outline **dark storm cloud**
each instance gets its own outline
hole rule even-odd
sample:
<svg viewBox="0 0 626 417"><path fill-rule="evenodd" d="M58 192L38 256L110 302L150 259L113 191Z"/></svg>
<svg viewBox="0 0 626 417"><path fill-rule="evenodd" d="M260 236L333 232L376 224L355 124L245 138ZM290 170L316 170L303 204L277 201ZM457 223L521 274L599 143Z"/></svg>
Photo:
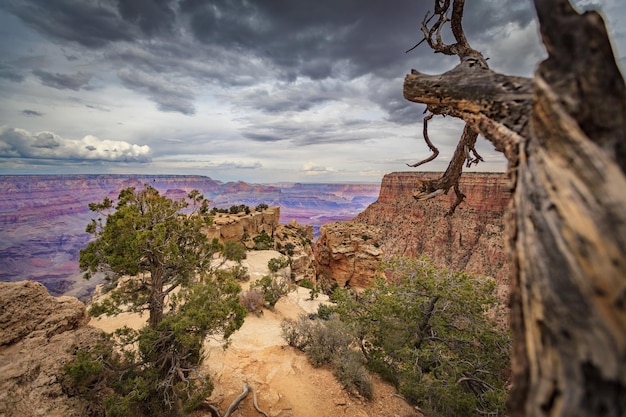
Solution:
<svg viewBox="0 0 626 417"><path fill-rule="evenodd" d="M44 115L44 114L38 111L28 109L24 109L21 113L24 115L34 117L40 117Z"/></svg>
<svg viewBox="0 0 626 417"><path fill-rule="evenodd" d="M242 130L242 135L247 138L259 142L270 142L287 141L297 146L304 146L328 143L334 144L343 143L361 143L378 135L367 130L371 122L360 119L340 119L339 114L337 119L326 120L308 121L304 130L302 123L290 120L272 121L257 121L252 123L250 127Z"/></svg>
<svg viewBox="0 0 626 417"><path fill-rule="evenodd" d="M316 82L309 81L296 84L291 84L282 82L271 86L253 87L243 90L241 95L227 98L237 108L246 107L269 114L278 114L288 112L300 112L309 110L318 105L334 101L339 101L348 97L354 97L361 93L339 81L328 80Z"/></svg>
<svg viewBox="0 0 626 417"><path fill-rule="evenodd" d="M432 1L398 0L391 3L386 0L317 0L311 3L286 0L9 0L8 9L40 32L56 39L102 50L107 64L115 68L124 86L149 98L163 111L194 115L198 88L258 86L244 99L259 111L276 114L286 111L305 112L320 104L353 96L354 92L341 89L340 84L366 76L395 85L379 93L375 90L367 97L389 113L388 121L403 123L416 106L405 101L401 94L401 78L413 68L436 72L449 69L457 62L434 54L424 45L408 55L403 52L421 39L420 24ZM465 24L469 38L486 36L490 28L507 20L511 12L515 21L525 25L534 16L529 3L512 0L481 0L467 3ZM38 70L33 72L46 85L77 90L90 80L79 83L80 77ZM0 68L0 76L18 81L24 78L14 68ZM323 91L325 85L314 82L336 80L333 91ZM242 103L241 97L225 98L236 106ZM305 90L299 83L304 79L312 82ZM280 86L270 90L258 84ZM272 135L261 134L268 140Z"/></svg>
<svg viewBox="0 0 626 417"><path fill-rule="evenodd" d="M0 78L8 80L14 82L22 82L25 77L22 70L11 65L4 63L0 62Z"/></svg>
<svg viewBox="0 0 626 417"><path fill-rule="evenodd" d="M173 27L175 17L174 2L170 0L117 0L117 7L122 17L127 21L138 25L144 33L150 35L161 32L169 32Z"/></svg>
<svg viewBox="0 0 626 417"><path fill-rule="evenodd" d="M68 89L78 91L82 88L87 86L93 75L80 72L73 74L67 74L53 73L42 70L34 70L33 75L40 79L43 85L58 89Z"/></svg>
<svg viewBox="0 0 626 417"><path fill-rule="evenodd" d="M275 142L280 141L285 139L279 131L274 134L268 133L259 133L251 131L243 132L243 136L254 141L261 142Z"/></svg>
<svg viewBox="0 0 626 417"><path fill-rule="evenodd" d="M245 162L227 161L217 163L210 163L206 166L213 169L223 169L227 170L236 169L248 169L252 170L262 168L262 164L259 162Z"/></svg>
<svg viewBox="0 0 626 417"><path fill-rule="evenodd" d="M480 0L482 1L467 2L464 11L463 27L471 44L471 38L478 39L482 37L489 36L489 29L511 22L516 23L521 27L525 27L531 22L535 20L536 14L531 1L509 0Z"/></svg>
<svg viewBox="0 0 626 417"><path fill-rule="evenodd" d="M396 83L385 80L378 82L372 86L369 97L371 101L379 105L387 114L386 120L393 123L403 125L410 125L414 124L423 117L424 105L413 103L403 98L403 85L401 81L395 82Z"/></svg>
<svg viewBox="0 0 626 417"><path fill-rule="evenodd" d="M194 95L191 90L183 85L179 79L177 83L171 82L165 78L151 74L124 68L118 72L118 77L126 87L147 95L155 102L161 111L170 112L178 112L188 115L194 115L196 110L193 103Z"/></svg>
<svg viewBox="0 0 626 417"><path fill-rule="evenodd" d="M131 41L133 37L132 27L120 18L115 9L107 0L98 2L77 0L8 0L4 7L28 24L42 33L64 41L71 41L92 48L103 47L111 42L124 41Z"/></svg>
<svg viewBox="0 0 626 417"><path fill-rule="evenodd" d="M353 77L372 72L381 75L389 75L390 68L406 59L403 54L404 48L415 42L417 23L423 14L420 2L411 0L399 0L390 5L387 1L333 0L320 0L304 5L288 0L248 2L243 0L183 1L181 7L182 13L188 15L194 35L202 42L219 44L226 48L254 54L267 60L282 71L287 80L299 75L321 80L331 76L346 76Z"/></svg>

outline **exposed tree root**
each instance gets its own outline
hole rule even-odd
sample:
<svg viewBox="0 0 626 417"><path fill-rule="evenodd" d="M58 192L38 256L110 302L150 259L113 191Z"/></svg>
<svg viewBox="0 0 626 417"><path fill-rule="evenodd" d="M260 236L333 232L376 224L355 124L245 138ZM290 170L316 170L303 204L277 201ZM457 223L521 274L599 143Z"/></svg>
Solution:
<svg viewBox="0 0 626 417"><path fill-rule="evenodd" d="M213 417L229 417L232 413L237 407L243 399L245 399L249 392L252 391L253 395L253 404L255 408L258 412L266 417L270 415L260 408L258 404L256 390L251 386L244 382L242 393L234 399L223 416L220 413L218 408L212 405L207 406L210 408Z"/></svg>

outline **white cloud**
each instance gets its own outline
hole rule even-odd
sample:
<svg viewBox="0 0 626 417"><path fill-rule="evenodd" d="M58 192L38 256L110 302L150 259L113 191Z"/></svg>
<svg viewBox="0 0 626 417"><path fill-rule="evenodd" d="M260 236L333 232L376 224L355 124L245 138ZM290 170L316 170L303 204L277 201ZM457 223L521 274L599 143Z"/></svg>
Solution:
<svg viewBox="0 0 626 417"><path fill-rule="evenodd" d="M307 175L312 176L323 175L333 173L337 171L331 167L325 167L317 164L313 162L309 161L302 165L302 171Z"/></svg>
<svg viewBox="0 0 626 417"><path fill-rule="evenodd" d="M211 162L207 164L207 167L214 169L258 169L264 167L261 163L257 161L223 161L221 162Z"/></svg>
<svg viewBox="0 0 626 417"><path fill-rule="evenodd" d="M51 132L32 133L23 129L1 126L0 131L0 158L52 159L57 160L127 162L149 162L151 159L149 146L132 144L124 141L104 140L91 135L86 136L78 140L65 138Z"/></svg>

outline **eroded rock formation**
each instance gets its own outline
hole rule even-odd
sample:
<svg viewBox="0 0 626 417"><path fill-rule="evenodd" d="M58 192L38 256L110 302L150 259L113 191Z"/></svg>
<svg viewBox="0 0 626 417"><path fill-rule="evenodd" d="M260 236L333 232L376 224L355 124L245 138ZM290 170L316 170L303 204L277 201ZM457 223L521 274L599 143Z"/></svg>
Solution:
<svg viewBox="0 0 626 417"><path fill-rule="evenodd" d="M56 417L78 417L96 415L102 411L98 405L90 403L79 397L73 395L63 370L64 365L70 360L77 349L92 346L99 340L100 331L87 325L88 320L84 304L72 297L61 297L57 298L50 296L44 286L32 281L23 281L12 283L0 283L0 416L5 417L49 416Z"/></svg>
<svg viewBox="0 0 626 417"><path fill-rule="evenodd" d="M382 258L383 252L380 247L380 231L377 227L357 222L336 222L323 225L320 229L321 234L314 247L316 267L318 280L334 283L340 287L349 286L356 289L365 288L369 285L375 276L379 263Z"/></svg>
<svg viewBox="0 0 626 417"><path fill-rule="evenodd" d="M264 231L271 236L279 225L280 215L280 207L274 206L261 211L252 211L248 214L241 212L237 214L222 214L218 213L214 218L214 224L206 229L209 239L217 238L220 242L229 241L240 241L249 240Z"/></svg>
<svg viewBox="0 0 626 417"><path fill-rule="evenodd" d="M456 196L452 193L436 199L416 200L413 194L418 183L435 178L441 174L421 172L397 172L384 175L378 200L357 216L353 221L378 227L380 231L380 246L386 258L395 255L413 257L425 255L432 259L435 264L477 275L494 277L502 291L507 291L509 269L505 249L503 217L510 200L510 192L505 173L466 173L461 179L460 186L466 196L464 201L457 209L458 215L444 216Z"/></svg>
<svg viewBox="0 0 626 417"><path fill-rule="evenodd" d="M300 225L297 221L293 220L286 224L279 224L274 234L275 245L276 249L290 258L291 262L290 266L293 279L297 282L303 279L307 279L313 282L316 280L316 276L312 243L313 237L313 227L310 225Z"/></svg>
<svg viewBox="0 0 626 417"><path fill-rule="evenodd" d="M301 225L293 219L287 224L280 224L280 207L274 206L258 212L254 211L248 214L243 212L236 214L217 214L214 219L214 225L206 229L209 239L217 238L220 242L231 241L242 241L248 249L254 249L255 245L254 238L265 232L273 241L273 248L291 259L290 270L291 275L295 282L305 279L315 282L315 275L314 259L312 247L313 229L312 225Z"/></svg>

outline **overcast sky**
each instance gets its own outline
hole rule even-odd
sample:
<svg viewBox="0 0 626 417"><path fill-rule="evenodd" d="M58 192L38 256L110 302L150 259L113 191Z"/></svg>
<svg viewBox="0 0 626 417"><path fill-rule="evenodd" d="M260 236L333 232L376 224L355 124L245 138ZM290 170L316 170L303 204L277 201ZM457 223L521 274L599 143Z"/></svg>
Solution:
<svg viewBox="0 0 626 417"><path fill-rule="evenodd" d="M429 73L441 73L455 66L458 60L432 53L425 45L405 54L421 37L419 25L431 0L0 0L0 174L83 173L201 174L223 181L241 180L258 183L282 181L317 182L379 182L385 173L410 169L405 166L430 155L421 137L423 106L405 101L402 96L403 78L413 68ZM464 26L471 45L486 55L493 70L528 77L545 54L539 40L532 2L525 0L467 0ZM617 55L626 68L626 2L622 0L578 0L580 7L600 7L606 14ZM430 136L441 151L438 161L425 166L424 170L444 170L456 143L463 123L450 118L437 118L430 124ZM478 148L486 160L475 171L505 170L505 162L482 137Z"/></svg>

